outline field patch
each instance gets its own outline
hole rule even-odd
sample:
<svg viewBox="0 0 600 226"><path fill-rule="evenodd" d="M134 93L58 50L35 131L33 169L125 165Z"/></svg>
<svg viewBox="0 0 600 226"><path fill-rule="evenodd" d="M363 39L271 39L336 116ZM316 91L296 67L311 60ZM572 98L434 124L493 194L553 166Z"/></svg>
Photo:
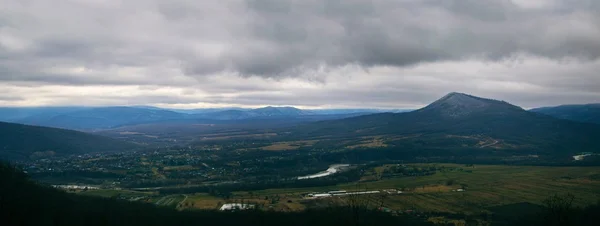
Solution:
<svg viewBox="0 0 600 226"><path fill-rule="evenodd" d="M359 144L356 144L345 147L351 149L360 148L372 148L383 147L387 147L387 144L385 144L384 139L380 136L375 136L373 137L366 137L362 140L359 141Z"/></svg>
<svg viewBox="0 0 600 226"><path fill-rule="evenodd" d="M317 142L316 140L306 140L308 141L304 141L284 142L277 142L267 146L265 146L261 148L262 150L271 151L276 151L295 150L304 147L311 146Z"/></svg>

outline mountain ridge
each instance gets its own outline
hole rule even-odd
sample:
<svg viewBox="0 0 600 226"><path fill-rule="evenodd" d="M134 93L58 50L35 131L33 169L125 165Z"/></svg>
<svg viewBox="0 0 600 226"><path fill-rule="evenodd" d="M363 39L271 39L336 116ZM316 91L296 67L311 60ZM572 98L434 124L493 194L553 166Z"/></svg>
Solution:
<svg viewBox="0 0 600 226"><path fill-rule="evenodd" d="M348 117L353 116L379 112L374 110L329 110L325 111L315 110L305 110L292 107L277 107L269 106L261 108L249 109L230 108L180 111L144 106L111 106L109 107L50 107L28 108L0 108L0 121L59 128L72 129L84 131L95 131L115 128L132 125L154 123L161 123L170 121L201 120L233 120L262 119L306 118L314 121Z"/></svg>
<svg viewBox="0 0 600 226"><path fill-rule="evenodd" d="M320 138L324 139L359 140L370 141L374 137L379 140L380 146L395 147L417 147L426 144L422 147L455 148L489 148L504 152L521 150L531 153L540 153L569 154L587 151L597 151L600 147L596 141L600 139L600 126L559 119L525 110L508 102L476 97L470 95L457 93L450 93L425 107L411 112L401 113L388 113L374 114L337 120L319 122L290 128L285 132L290 139L313 139Z"/></svg>
<svg viewBox="0 0 600 226"><path fill-rule="evenodd" d="M46 157L54 155L81 154L99 152L112 152L136 149L138 146L134 144L117 140L107 137L70 130L37 126L33 126L13 123L0 122L0 157L4 158L13 159L29 158L42 155Z"/></svg>
<svg viewBox="0 0 600 226"><path fill-rule="evenodd" d="M506 102L497 100L478 97L464 93L452 92L424 107L415 111L420 112L436 112L442 116L448 118L455 118L464 117L476 112L479 112L491 110L504 110L519 111L524 109Z"/></svg>
<svg viewBox="0 0 600 226"><path fill-rule="evenodd" d="M549 107L545 107L530 109L529 111L551 116L557 118L575 121L582 122L600 124L600 103L593 103L589 104L582 104L578 105L574 104L566 105L562 105Z"/></svg>

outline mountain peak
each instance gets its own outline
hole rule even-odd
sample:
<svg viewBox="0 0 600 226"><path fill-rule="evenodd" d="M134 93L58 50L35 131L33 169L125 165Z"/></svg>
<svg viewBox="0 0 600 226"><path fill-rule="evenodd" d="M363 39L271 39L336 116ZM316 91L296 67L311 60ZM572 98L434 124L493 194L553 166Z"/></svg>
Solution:
<svg viewBox="0 0 600 226"><path fill-rule="evenodd" d="M478 97L467 94L455 92L451 92L427 106L419 110L423 112L436 112L444 117L457 118L470 115L475 112L492 111L514 110L517 109L522 110L522 109L506 102Z"/></svg>

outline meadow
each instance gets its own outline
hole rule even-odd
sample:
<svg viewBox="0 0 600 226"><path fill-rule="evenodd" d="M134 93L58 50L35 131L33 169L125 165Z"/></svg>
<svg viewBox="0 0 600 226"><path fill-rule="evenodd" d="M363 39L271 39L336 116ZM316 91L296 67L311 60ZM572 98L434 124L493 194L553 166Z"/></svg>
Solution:
<svg viewBox="0 0 600 226"><path fill-rule="evenodd" d="M207 200L213 204L217 202L224 202L232 200L244 200L249 201L261 197L279 197L283 201L291 200L291 203L302 203L302 194L335 190L345 190L350 191L395 189L403 192L402 194L388 195L384 198L384 206L394 210L411 210L425 212L437 212L478 214L496 206L527 202L532 204L543 205L544 200L553 195L573 194L575 198L574 203L579 206L594 204L600 200L600 167L550 167L528 166L477 165L470 167L452 164L435 164L436 167L444 166L449 169L427 176L393 178L323 187L280 189L271 189L248 192L234 192L233 197L228 200L213 197ZM428 167L433 164L418 164L419 166ZM195 202L202 203L203 198L197 198ZM324 198L329 202L333 199L344 199L342 198ZM454 190L465 188L462 192ZM206 197L206 193L199 196ZM297 206L296 209L304 209ZM373 199L382 199L378 197Z"/></svg>
<svg viewBox="0 0 600 226"><path fill-rule="evenodd" d="M341 205L348 203L348 197L335 197L310 200L303 198L305 194L338 190L354 191L377 190L381 191L392 189L403 192L399 194L384 194L366 195L361 198L391 210L402 211L457 213L471 215L491 213L490 209L506 205L524 203L543 205L545 199L553 195L571 194L575 196L574 205L585 206L597 203L600 199L600 167L554 167L532 166L478 165L436 164L409 164L413 166L427 168L431 167L442 168L432 175L389 178L381 178L376 175L390 165L375 167L369 175L368 171L360 182L341 184L333 186L300 188L272 189L234 192L227 198L211 196L205 193L187 194L187 199L180 195L164 197L158 196L152 197L150 201L157 204L168 203L170 207L179 202L179 209L197 208L202 209L218 209L223 203L238 202L255 203L266 209L281 211L297 211L316 206ZM86 191L81 194L99 193L106 196L107 191ZM465 191L455 191L462 188ZM128 191L119 191L120 194ZM170 200L163 202L158 200Z"/></svg>

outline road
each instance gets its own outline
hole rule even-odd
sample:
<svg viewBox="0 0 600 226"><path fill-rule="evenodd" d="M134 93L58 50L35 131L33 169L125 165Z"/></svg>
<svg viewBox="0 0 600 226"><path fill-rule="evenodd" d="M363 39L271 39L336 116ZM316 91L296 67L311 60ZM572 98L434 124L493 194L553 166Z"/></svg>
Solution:
<svg viewBox="0 0 600 226"><path fill-rule="evenodd" d="M184 205L182 204L187 200L188 196L186 194L182 194L184 195L184 199L180 202L179 202L177 206L180 208Z"/></svg>

